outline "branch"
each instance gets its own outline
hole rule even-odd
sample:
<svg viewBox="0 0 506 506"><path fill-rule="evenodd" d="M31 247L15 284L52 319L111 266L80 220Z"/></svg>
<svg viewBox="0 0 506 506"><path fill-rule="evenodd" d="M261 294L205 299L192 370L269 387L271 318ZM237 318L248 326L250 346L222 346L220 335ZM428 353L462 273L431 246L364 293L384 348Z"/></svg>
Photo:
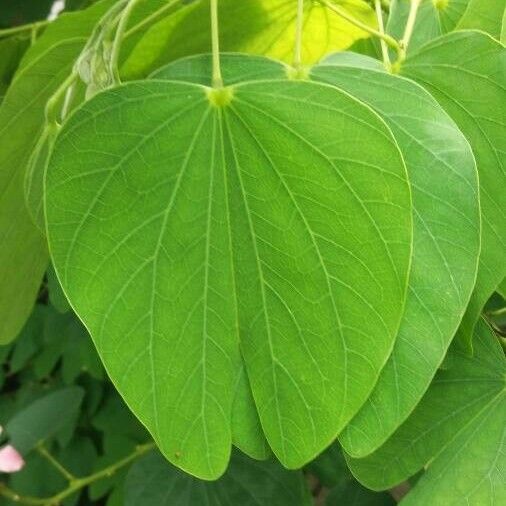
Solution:
<svg viewBox="0 0 506 506"><path fill-rule="evenodd" d="M41 498L21 496L1 482L0 484L0 495L16 503L31 506L58 506L64 499L97 481L110 477L118 471L149 451L155 448L155 443L148 443L137 447L130 455L103 469L97 472L82 478L74 478L70 480L67 488L56 494L47 498Z"/></svg>

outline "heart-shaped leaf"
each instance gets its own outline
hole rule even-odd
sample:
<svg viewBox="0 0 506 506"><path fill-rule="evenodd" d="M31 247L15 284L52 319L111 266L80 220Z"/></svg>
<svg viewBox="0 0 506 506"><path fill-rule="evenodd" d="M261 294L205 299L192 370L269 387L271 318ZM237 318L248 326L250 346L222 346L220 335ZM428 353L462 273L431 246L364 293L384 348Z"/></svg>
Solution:
<svg viewBox="0 0 506 506"><path fill-rule="evenodd" d="M367 398L392 348L402 314L411 252L412 212L409 186L402 157L388 128L372 110L333 87L309 82L271 81L247 83L216 91L197 85L159 81L129 84L96 96L69 119L58 138L47 172L46 211L50 246L56 270L68 298L88 328L113 381L133 411L149 429L167 459L200 477L215 478L225 470L230 454L233 389L244 358L255 402L268 443L285 466L298 468L316 455L336 437Z"/></svg>
<svg viewBox="0 0 506 506"><path fill-rule="evenodd" d="M475 354L472 358L459 351L454 352L451 367L438 373L436 379L412 415L393 437L382 447L370 456L363 459L348 459L352 472L367 487L380 490L389 488L411 476L424 467L429 466L411 493L403 500L403 504L411 506L424 506L428 504L442 506L467 504L478 505L498 505L506 502L506 490L504 486L504 474L506 470L505 448L506 420L505 357L497 338L484 321L480 319L475 330Z"/></svg>
<svg viewBox="0 0 506 506"><path fill-rule="evenodd" d="M506 104L505 71L506 47L482 32L463 31L449 34L430 43L411 56L401 68L402 73L423 85L435 98L452 118L469 141L475 156L479 173L482 220L482 245L476 286L459 333L460 342L470 349L473 328L485 303L506 275L506 215L504 203L504 190L506 183L505 153L506 149Z"/></svg>
<svg viewBox="0 0 506 506"><path fill-rule="evenodd" d="M475 282L480 248L480 217L478 180L473 154L467 141L450 118L422 87L407 79L376 70L371 63L360 68L365 57L360 57L355 66L349 66L349 57L337 54L329 63L316 66L310 72L311 78L337 86L354 95L375 109L389 125L403 153L412 187L414 215L414 243L408 293L405 311L393 351L370 398L341 435L340 440L347 452L355 456L364 456L378 448L408 416L425 392L443 359L465 311ZM345 63L337 64L340 58Z"/></svg>

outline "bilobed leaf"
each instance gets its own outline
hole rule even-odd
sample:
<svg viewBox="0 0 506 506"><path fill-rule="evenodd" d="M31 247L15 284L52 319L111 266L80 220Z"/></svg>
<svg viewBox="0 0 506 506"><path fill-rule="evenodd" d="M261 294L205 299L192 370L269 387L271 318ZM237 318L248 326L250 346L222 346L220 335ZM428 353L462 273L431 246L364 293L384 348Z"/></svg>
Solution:
<svg viewBox="0 0 506 506"><path fill-rule="evenodd" d="M460 342L469 349L471 345L472 330L484 305L506 274L506 213L503 189L506 185L505 161L506 143L506 47L482 32L463 31L449 34L430 43L411 56L401 68L401 73L422 84L436 99L455 122L471 144L476 160L479 174L482 220L482 241L479 270L474 292L459 333Z"/></svg>
<svg viewBox="0 0 506 506"><path fill-rule="evenodd" d="M5 430L11 444L22 454L26 454L39 444L52 436L77 414L83 397L83 390L78 387L69 387L51 393L37 400L21 411L17 413L6 423Z"/></svg>
<svg viewBox="0 0 506 506"><path fill-rule="evenodd" d="M227 506L231 504L243 506L267 505L272 506L310 506L311 500L303 475L300 471L286 471L276 461L256 462L238 453L233 453L229 469L224 476L217 481L209 483L203 482L183 473L166 462L158 452L152 452L133 465L127 477L125 485L125 506L136 506L140 504L144 506L200 506L204 504L211 506Z"/></svg>
<svg viewBox="0 0 506 506"><path fill-rule="evenodd" d="M470 0L423 0L419 6L412 36L409 43L408 52L412 52L424 44L438 37L455 29L459 21L465 12ZM386 31L394 37L398 39L402 39L410 10L411 0L392 0L390 10ZM487 0L477 0L480 1L489 1Z"/></svg>
<svg viewBox="0 0 506 506"><path fill-rule="evenodd" d="M386 444L370 456L360 460L348 459L352 472L366 486L373 489L386 489L413 475L424 466L428 465L426 471L402 503L411 506L454 506L465 504L485 506L503 504L506 500L506 490L504 486L504 474L506 470L506 420L505 357L497 338L487 325L480 319L475 331L475 350L474 358L456 350L450 369L440 371L424 398L409 419Z"/></svg>
<svg viewBox="0 0 506 506"><path fill-rule="evenodd" d="M223 51L234 51L265 55L291 62L293 56L297 3L291 0L220 0L219 5L220 29L220 46ZM122 74L128 78L138 78L171 61L189 55L208 52L210 48L209 0L203 0L189 5L175 14L163 19L148 30L130 54L122 69ZM316 1L305 0L305 31L309 34L303 48L303 60L307 63L316 62L328 52L346 48L355 41L368 36L366 32L351 24ZM373 9L363 0L342 0L336 3L367 25L375 26L376 20Z"/></svg>
<svg viewBox="0 0 506 506"><path fill-rule="evenodd" d="M506 5L504 0L468 0L468 5L466 10L456 26L457 30L470 29L477 29L486 32L495 38L499 40L502 27L502 18Z"/></svg>
<svg viewBox="0 0 506 506"><path fill-rule="evenodd" d="M18 71L0 107L0 343L10 342L19 332L32 309L48 259L46 241L33 222L25 205L24 190L25 169L44 122L44 108L48 99L68 74L71 66L85 42L94 24L109 3L101 2L88 10L74 14L65 15L50 25L25 55Z"/></svg>
<svg viewBox="0 0 506 506"><path fill-rule="evenodd" d="M432 97L419 85L407 79L373 69L374 59L370 65L345 67L349 57L337 54L329 64L317 65L310 70L310 78L338 86L374 108L383 118L391 129L405 159L413 195L413 255L405 311L393 351L370 398L340 436L340 440L347 452L358 457L365 456L379 447L409 415L424 394L443 359L465 311L475 283L480 247L480 215L478 179L472 151L467 141L455 124ZM344 63L337 65L340 56Z"/></svg>
<svg viewBox="0 0 506 506"><path fill-rule="evenodd" d="M334 439L367 398L392 348L402 314L411 252L412 208L404 162L389 129L371 109L333 87L309 82L269 81L244 83L217 93L196 84L154 81L131 83L96 96L68 120L57 140L47 173L46 213L53 261L66 295L88 328L115 385L171 462L199 477L216 478L225 470L230 454L233 389L243 358L264 432L273 451L286 467L298 467L310 460Z"/></svg>

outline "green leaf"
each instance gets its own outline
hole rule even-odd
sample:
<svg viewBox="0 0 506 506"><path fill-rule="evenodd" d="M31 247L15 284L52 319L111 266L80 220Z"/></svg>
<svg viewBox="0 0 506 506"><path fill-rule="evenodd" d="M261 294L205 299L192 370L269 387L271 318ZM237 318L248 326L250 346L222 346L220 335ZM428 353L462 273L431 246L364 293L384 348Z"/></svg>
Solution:
<svg viewBox="0 0 506 506"><path fill-rule="evenodd" d="M412 52L420 47L424 44L444 34L454 30L465 11L470 0L424 0L419 6L412 36L409 43L408 52ZM398 39L402 39L410 10L411 0L392 0L386 30L389 34Z"/></svg>
<svg viewBox="0 0 506 506"><path fill-rule="evenodd" d="M473 155L468 143L455 124L432 97L419 85L407 79L370 68L377 63L374 59L361 67L345 66L349 59L347 55L336 54L331 63L314 66L310 72L311 78L334 85L350 93L372 107L386 122L391 129L404 157L413 193L413 255L405 310L393 351L369 399L340 436L341 443L349 454L358 457L365 456L379 447L410 414L424 394L442 361L464 314L475 283L480 247L480 216L478 179ZM339 59L343 60L342 65L336 65Z"/></svg>
<svg viewBox="0 0 506 506"><path fill-rule="evenodd" d="M456 28L460 30L467 29L477 29L486 32L498 40L501 34L502 24L502 17L505 10L505 4L504 0L468 0L468 4L467 9L459 21Z"/></svg>
<svg viewBox="0 0 506 506"><path fill-rule="evenodd" d="M88 10L73 14L66 14L50 25L39 39L27 52L16 75L0 107L0 343L6 343L14 339L21 329L32 309L48 260L46 241L34 224L25 205L24 188L25 169L44 122L44 108L47 101L68 74L74 60L83 46L93 26L109 3L100 2Z"/></svg>
<svg viewBox="0 0 506 506"><path fill-rule="evenodd" d="M152 81L128 84L95 97L69 119L58 138L47 173L46 211L53 262L66 294L90 332L113 382L171 462L201 477L216 478L225 470L230 453L233 388L244 360L266 438L274 452L287 467L300 467L331 443L367 398L392 348L402 314L411 252L412 210L406 171L398 148L387 127L373 111L333 87L309 82L269 81L246 83L219 92L184 83Z"/></svg>
<svg viewBox="0 0 506 506"><path fill-rule="evenodd" d="M75 417L80 407L83 396L83 390L78 387L70 387L55 391L37 400L21 411L15 414L4 427L10 442L21 454L26 454L39 444L54 435L70 420Z"/></svg>
<svg viewBox="0 0 506 506"><path fill-rule="evenodd" d="M209 483L203 482L178 470L166 462L158 452L152 452L133 465L127 477L125 485L125 506L136 506L140 504L144 506L200 506L204 504L211 506L227 506L231 504L246 506L268 505L273 506L310 506L311 500L301 472L284 470L276 461L257 462L249 459L238 452L233 454L230 466L225 475L218 481Z"/></svg>
<svg viewBox="0 0 506 506"><path fill-rule="evenodd" d="M456 350L452 367L439 373L425 396L410 418L384 446L367 458L358 460L348 459L352 472L366 486L373 489L387 489L413 475L424 466L428 466L415 487L401 503L410 506L455 506L463 504L482 505L497 505L506 503L506 490L504 486L504 475L506 471L505 446L506 420L505 357L497 338L484 321L480 319L475 332L475 351L474 358Z"/></svg>
<svg viewBox="0 0 506 506"><path fill-rule="evenodd" d="M450 34L440 38L427 45L408 59L401 69L402 73L423 85L436 99L455 122L471 144L476 159L479 175L482 218L482 243L478 276L474 292L459 333L459 340L465 347L470 348L473 328L484 305L506 274L506 215L503 201L506 184L505 159L506 145L506 91L505 87L506 67L504 63L506 56L506 48L486 34L473 31L463 31Z"/></svg>
<svg viewBox="0 0 506 506"><path fill-rule="evenodd" d="M293 55L297 6L296 1L289 0L220 0L219 5L220 29L220 46L222 51L233 51L265 55L291 62ZM181 57L211 51L210 43L209 0L203 0L192 4L172 15L163 19L148 30L131 53L123 66L122 73L128 79L141 77L148 74L154 69ZM358 39L368 37L367 33L353 25L317 2L305 0L305 31L310 35L303 48L303 61L310 63L317 61L328 52L346 48ZM373 9L363 0L340 0L339 4L357 19L368 25L376 26L376 19Z"/></svg>

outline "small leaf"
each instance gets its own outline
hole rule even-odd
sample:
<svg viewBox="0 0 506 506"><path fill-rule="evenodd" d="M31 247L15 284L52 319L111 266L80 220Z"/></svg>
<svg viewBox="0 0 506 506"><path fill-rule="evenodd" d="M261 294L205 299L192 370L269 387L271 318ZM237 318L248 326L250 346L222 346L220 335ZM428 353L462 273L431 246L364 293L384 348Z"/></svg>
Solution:
<svg viewBox="0 0 506 506"><path fill-rule="evenodd" d="M127 477L125 488L125 506L174 506L200 506L204 504L211 506L227 506L231 504L246 506L268 505L273 506L310 506L311 500L301 472L284 470L276 461L257 462L249 459L238 452L233 454L230 466L225 475L218 481L209 483L201 481L178 470L166 462L158 452L152 452L133 465Z"/></svg>
<svg viewBox="0 0 506 506"><path fill-rule="evenodd" d="M475 329L475 351L474 358L455 350L451 368L439 372L434 382L412 415L388 442L371 456L358 460L350 458L348 462L354 475L366 486L373 489L386 489L396 485L426 466L426 470L402 504L410 506L443 506L467 504L478 505L497 505L506 503L506 490L504 486L506 417L505 357L497 338L484 321L480 320Z"/></svg>
<svg viewBox="0 0 506 506"><path fill-rule="evenodd" d="M244 358L254 398L269 445L286 467L300 467L330 444L367 398L392 348L402 314L411 249L412 219L410 191L402 158L389 130L374 112L346 94L326 85L296 81L268 81L244 83L217 93L198 85L159 81L127 84L96 96L69 119L59 136L47 172L46 214L54 264L67 296L89 329L110 376L132 410L148 428L167 459L198 476L215 479L225 470L230 453L233 389Z"/></svg>
<svg viewBox="0 0 506 506"><path fill-rule="evenodd" d="M479 174L482 221L482 241L479 270L474 292L459 333L459 340L465 348L470 349L473 328L485 303L506 275L506 217L504 205L504 189L506 185L505 153L506 149L506 109L505 68L506 48L486 34L473 31L463 31L450 34L433 41L411 56L401 68L402 74L422 84L436 99L458 126L467 138L473 150Z"/></svg>
<svg viewBox="0 0 506 506"><path fill-rule="evenodd" d="M49 394L39 399L12 417L5 426L5 430L9 438L9 442L24 455L33 449L39 444L52 436L70 420L75 416L79 409L83 396L83 390L78 387L69 387Z"/></svg>
<svg viewBox="0 0 506 506"><path fill-rule="evenodd" d="M404 156L413 193L413 255L405 310L393 351L370 397L340 436L340 442L348 453L357 457L365 456L379 447L410 414L427 389L443 359L465 311L475 283L480 247L480 213L478 180L474 158L468 143L455 124L432 97L419 85L407 79L374 69L375 60L363 64L364 57L354 58L353 66L345 66L350 59L348 55L336 54L329 64L317 65L310 70L310 78L334 85L352 94L373 108L388 124Z"/></svg>

